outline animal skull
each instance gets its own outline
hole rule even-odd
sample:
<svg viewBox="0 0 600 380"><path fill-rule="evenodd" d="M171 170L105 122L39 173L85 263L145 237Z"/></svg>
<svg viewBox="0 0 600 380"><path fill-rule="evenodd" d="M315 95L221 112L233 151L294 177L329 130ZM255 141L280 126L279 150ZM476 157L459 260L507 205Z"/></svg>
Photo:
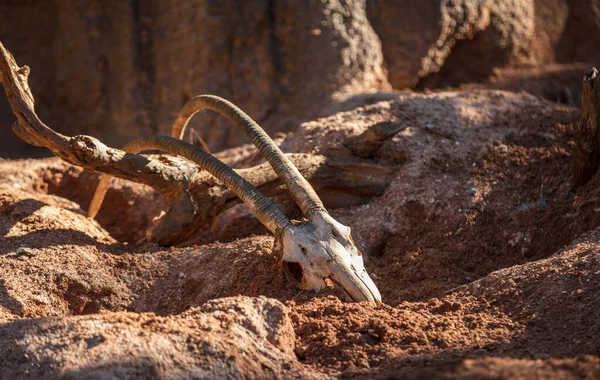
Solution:
<svg viewBox="0 0 600 380"><path fill-rule="evenodd" d="M295 285L299 288L318 291L326 286L326 279L330 279L334 283L342 288L353 301L368 301L373 304L381 302L380 293L364 267L362 255L355 245L352 239L349 227L343 225L324 212L314 212L307 223L286 228L282 234L283 256L283 269L288 281Z"/></svg>
<svg viewBox="0 0 600 380"><path fill-rule="evenodd" d="M343 289L353 301L367 301L374 305L381 303L381 295L365 269L362 256L352 239L349 227L342 225L330 216L312 187L258 124L236 106L224 99L210 95L202 95L191 99L181 110L172 128L172 137L162 136L154 136L138 139L126 145L123 150L136 153L146 150L160 150L183 156L218 178L252 209L259 220L271 231L283 248L283 269L289 281L302 289L320 291L326 286L327 278ZM252 141L287 187L290 193L308 220L298 225L292 224L278 206L266 197L229 167L209 153L181 140L188 122L195 114L204 109L210 109L218 112L232 120ZM105 175L101 180L90 206L89 215L94 218L100 206L111 178Z"/></svg>

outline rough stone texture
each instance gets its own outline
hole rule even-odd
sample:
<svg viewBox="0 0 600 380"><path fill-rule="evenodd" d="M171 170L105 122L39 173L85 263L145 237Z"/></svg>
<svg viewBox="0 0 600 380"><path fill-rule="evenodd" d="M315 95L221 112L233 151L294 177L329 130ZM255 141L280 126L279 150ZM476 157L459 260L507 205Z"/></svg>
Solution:
<svg viewBox="0 0 600 380"><path fill-rule="evenodd" d="M442 33L443 47L450 47L444 61L440 60L436 54L430 54L433 58L430 65L428 56L425 61L425 65L420 73L420 77L431 77L422 86L437 86L456 85L470 81L480 81L488 78L494 67L499 67L521 65L531 62L532 58L530 51L534 38L534 5L532 1L524 0L495 0L497 1L477 2L466 1L465 8L459 6L447 7L447 17L442 20L451 27L446 29L451 33ZM441 56L445 55L445 50L441 49ZM452 28L454 20L457 25ZM474 9L470 12L465 10ZM466 33L462 32L465 27Z"/></svg>
<svg viewBox="0 0 600 380"><path fill-rule="evenodd" d="M387 66L390 84L395 88L412 88L417 82L419 73L423 64L423 58L427 56L429 51L439 38L441 32L440 19L442 15L440 0L422 1L401 0L393 1L372 0L367 2L367 14L370 21L382 42L382 48Z"/></svg>
<svg viewBox="0 0 600 380"><path fill-rule="evenodd" d="M522 63L528 59L527 50L533 35L534 5L532 1L526 0L497 1L493 0L439 0L408 5L404 2L394 2L374 1L369 3L368 13L375 29L381 38L386 61L389 68L391 84L396 88L413 87L422 79L439 72L439 76L445 79L450 76L463 82L484 79L494 66L501 66L511 63ZM412 45L421 47L419 49L405 49ZM411 8L410 13L404 10ZM404 36L398 39L398 35Z"/></svg>
<svg viewBox="0 0 600 380"><path fill-rule="evenodd" d="M2 365L2 376L22 378L46 378L52 375L62 379L87 379L124 378L133 379L164 378L313 378L309 370L300 366L293 353L295 337L291 321L283 304L278 301L262 297L258 298L239 297L213 301L176 316L158 317L151 314L112 313L83 317L33 319L0 326L1 355L10 365Z"/></svg>
<svg viewBox="0 0 600 380"><path fill-rule="evenodd" d="M441 0L422 2L397 1L391 2L374 0L368 3L368 17L380 37L391 84L395 88L432 87L455 86L463 83L486 80L497 67L543 66L551 63L591 62L599 57L595 50L600 23L600 2L593 0L568 1L564 0Z"/></svg>
<svg viewBox="0 0 600 380"><path fill-rule="evenodd" d="M30 83L33 89L41 117L64 133L96 135L112 145L152 131L151 126L145 120L144 88L140 87L138 76L139 66L143 64L143 57L136 57L138 50L135 45L138 37L133 29L134 8L125 2L97 2L83 3L75 1L9 1L0 3L0 14L4 15L0 28L0 38L19 58L23 64L29 65L34 73ZM25 144L13 136L9 125L15 120L2 96L1 121L0 132L3 156L8 156L24 148Z"/></svg>
<svg viewBox="0 0 600 380"><path fill-rule="evenodd" d="M566 48L563 43L570 45L579 43L568 35L570 30L583 30L581 25L567 25L577 22L574 17L576 13L589 11L592 0L579 1L579 4L572 0L534 0L534 40L531 47L531 53L539 66L555 63L566 63L576 61L591 61L595 58L595 54L590 54L591 52L569 56L565 56ZM588 3L588 6L582 3Z"/></svg>
<svg viewBox="0 0 600 380"><path fill-rule="evenodd" d="M52 0L47 2L29 1L10 1L0 4L3 21L0 26L0 39L21 64L31 65L33 75L30 82L41 118L61 132L69 134L90 134L113 146L118 146L133 138L148 134L170 134L170 125L186 99L202 93L212 93L232 100L264 126L268 132L291 129L301 121L317 115L337 92L356 92L388 86L379 41L366 18L365 0L290 2L256 0L242 3L235 1L177 1L85 2ZM214 151L245 141L245 137L228 122L213 115L203 115L191 123ZM3 99L0 105L0 150L3 156L19 155L25 146L10 133L10 125L14 119Z"/></svg>
<svg viewBox="0 0 600 380"><path fill-rule="evenodd" d="M560 2L562 8L567 8L568 17L566 18L563 32L558 41L558 48L556 57L559 62L568 62L574 60L578 60L597 63L600 56L600 52L597 48L598 44L598 40L596 36L600 33L600 0L564 0ZM546 2L542 0L538 0L540 4L540 9L542 8L541 4ZM549 22L548 27L553 26Z"/></svg>

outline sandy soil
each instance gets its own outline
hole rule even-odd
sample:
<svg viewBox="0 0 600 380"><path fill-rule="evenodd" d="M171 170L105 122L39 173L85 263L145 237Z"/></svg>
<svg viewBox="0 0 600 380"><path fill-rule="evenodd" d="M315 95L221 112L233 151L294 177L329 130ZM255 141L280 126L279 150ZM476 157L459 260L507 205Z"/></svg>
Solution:
<svg viewBox="0 0 600 380"><path fill-rule="evenodd" d="M600 378L600 178L574 193L571 179L573 124L578 110L524 93L470 89L423 94L411 93L374 94L346 100L336 115L304 124L300 131L279 140L283 151L320 153L353 151L345 142L380 121L401 123L406 127L393 138L362 154L366 159L398 169L385 194L361 206L330 210L337 219L351 227L355 240L365 253L367 269L378 285L386 304L376 308L342 301L333 290L321 295L298 291L286 283L271 252L274 241L243 207L206 227L213 232L207 244L167 248L135 243L164 205L160 197L142 186L116 181L97 222L83 216L98 176L53 159L0 162L0 378L59 376L65 378L97 378L119 376L134 378L198 378L215 376L307 378L331 376L349 378ZM259 162L252 147L241 147L220 154L227 161L242 166Z"/></svg>

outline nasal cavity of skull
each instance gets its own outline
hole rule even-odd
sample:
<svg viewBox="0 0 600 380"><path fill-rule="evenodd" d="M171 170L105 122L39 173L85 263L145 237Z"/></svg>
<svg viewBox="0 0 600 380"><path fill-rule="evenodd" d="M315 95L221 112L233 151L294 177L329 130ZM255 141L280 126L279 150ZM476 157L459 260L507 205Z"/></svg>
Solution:
<svg viewBox="0 0 600 380"><path fill-rule="evenodd" d="M283 270L285 275L287 279L292 285L296 285L302 281L303 271L302 266L298 262L284 261L283 264Z"/></svg>

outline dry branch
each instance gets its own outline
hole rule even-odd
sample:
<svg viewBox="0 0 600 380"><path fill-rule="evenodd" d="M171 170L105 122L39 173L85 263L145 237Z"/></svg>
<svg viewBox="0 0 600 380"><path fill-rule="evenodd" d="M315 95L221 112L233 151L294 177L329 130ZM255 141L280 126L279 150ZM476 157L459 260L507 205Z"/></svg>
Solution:
<svg viewBox="0 0 600 380"><path fill-rule="evenodd" d="M288 159L294 164L323 200L327 207L341 207L364 203L370 199L383 193L391 180L394 169L392 168L361 160L350 159L346 157L330 157L308 154L287 154ZM169 211L149 233L149 239L163 245L171 245L188 239L204 226L215 216L241 202L230 190L205 171L196 174L189 190L194 203L199 206L195 213L189 213L189 206L184 199L178 204L172 204ZM263 194L270 197L288 194L287 190L268 163L250 168L235 170Z"/></svg>
<svg viewBox="0 0 600 380"><path fill-rule="evenodd" d="M598 72L594 67L583 79L582 99L580 115L576 127L576 146L574 158L575 160L575 176L574 180L576 188L585 185L596 173L600 164L600 84L598 81Z"/></svg>
<svg viewBox="0 0 600 380"><path fill-rule="evenodd" d="M399 121L385 121L372 125L360 135L347 138L344 142L343 145L349 149L352 154L358 157L369 158L375 156L379 150L384 144L384 142L394 137L398 133L407 128L407 125Z"/></svg>
<svg viewBox="0 0 600 380"><path fill-rule="evenodd" d="M161 244L175 244L184 240L204 225L214 216L241 202L235 195L216 179L185 160L163 156L155 158L129 153L109 147L93 137L81 135L69 137L56 132L41 121L34 110L34 99L28 84L29 67L19 67L11 54L0 44L0 81L4 86L10 105L18 120L13 126L13 130L21 139L33 145L47 148L55 155L74 165L147 185L163 194L170 201L170 208L149 233L149 238ZM289 154L289 158L304 176L326 200L329 193L336 202L333 206L341 206L360 203L383 192L391 179L393 169L346 156L335 158L305 154ZM238 170L239 174L267 196L275 196L284 193L283 186L270 166L263 164L252 168Z"/></svg>
<svg viewBox="0 0 600 380"><path fill-rule="evenodd" d="M152 161L143 156L128 154L120 150L108 147L93 137L81 135L73 137L68 137L56 132L44 124L38 117L34 110L34 99L28 84L29 67L19 67L14 58L0 42L0 75L10 105L19 122L13 124L13 131L22 139L31 145L48 148L52 153L70 163L89 170L103 172L118 177L149 185L169 198L181 196L191 173L192 166L178 161L177 165L166 165L158 161Z"/></svg>

